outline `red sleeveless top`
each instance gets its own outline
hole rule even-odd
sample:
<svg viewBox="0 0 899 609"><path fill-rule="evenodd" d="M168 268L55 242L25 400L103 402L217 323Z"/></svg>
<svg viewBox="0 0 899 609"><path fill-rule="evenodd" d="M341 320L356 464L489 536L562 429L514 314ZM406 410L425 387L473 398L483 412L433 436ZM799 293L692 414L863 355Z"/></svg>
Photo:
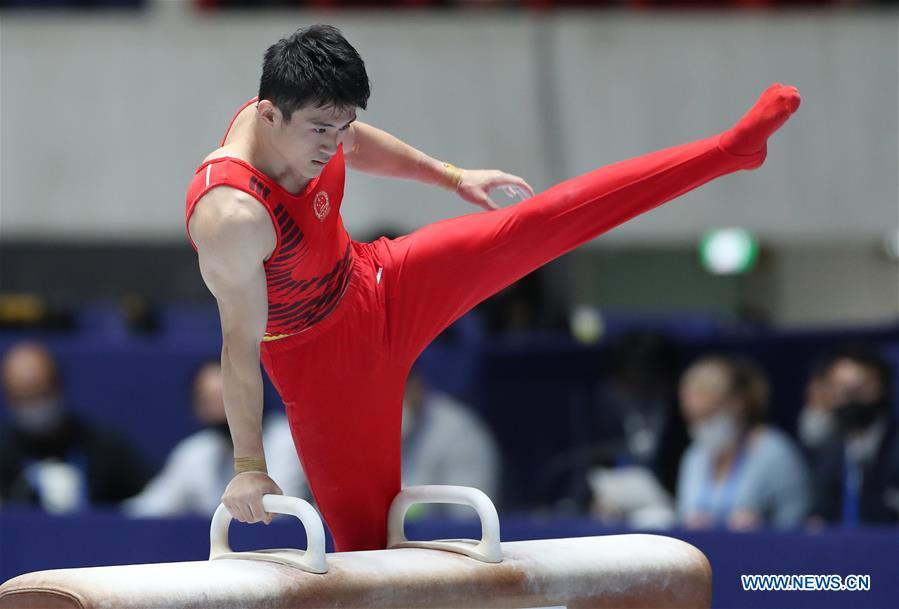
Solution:
<svg viewBox="0 0 899 609"><path fill-rule="evenodd" d="M299 195L292 195L270 178L245 161L232 157L221 157L204 162L197 170L188 189L186 201L186 218L188 223L195 206L202 196L215 187L226 186L240 190L256 198L269 213L277 236L276 248L264 263L268 296L268 318L264 341L275 340L301 332L326 317L336 306L349 282L353 251L339 212L344 190L345 168L342 143L334 156ZM222 146L238 113L256 101L256 97L244 105L233 118L221 142ZM196 247L187 229L192 246Z"/></svg>

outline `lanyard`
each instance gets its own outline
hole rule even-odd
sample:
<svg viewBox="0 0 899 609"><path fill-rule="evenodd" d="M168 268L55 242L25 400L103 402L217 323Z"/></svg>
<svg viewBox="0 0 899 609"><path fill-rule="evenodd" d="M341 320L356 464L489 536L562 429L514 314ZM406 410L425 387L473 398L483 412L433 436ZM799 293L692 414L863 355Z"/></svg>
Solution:
<svg viewBox="0 0 899 609"><path fill-rule="evenodd" d="M714 459L709 460L707 474L701 486L698 501L699 510L710 515L716 524L723 524L734 507L737 492L745 472L746 442L742 438L738 450L727 478L720 484L715 484L714 467Z"/></svg>

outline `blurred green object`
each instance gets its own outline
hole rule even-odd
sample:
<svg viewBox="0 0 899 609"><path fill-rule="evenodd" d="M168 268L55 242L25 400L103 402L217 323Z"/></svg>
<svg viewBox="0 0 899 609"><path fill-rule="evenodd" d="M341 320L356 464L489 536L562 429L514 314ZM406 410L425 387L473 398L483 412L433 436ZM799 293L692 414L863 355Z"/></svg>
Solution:
<svg viewBox="0 0 899 609"><path fill-rule="evenodd" d="M708 272L718 275L730 275L746 273L754 268L758 255L759 246L754 236L747 230L735 227L709 230L701 239L699 245L699 254L702 265Z"/></svg>
<svg viewBox="0 0 899 609"><path fill-rule="evenodd" d="M406 513L406 520L412 520L419 519L425 517L427 512L427 506L424 504L415 504L410 506Z"/></svg>

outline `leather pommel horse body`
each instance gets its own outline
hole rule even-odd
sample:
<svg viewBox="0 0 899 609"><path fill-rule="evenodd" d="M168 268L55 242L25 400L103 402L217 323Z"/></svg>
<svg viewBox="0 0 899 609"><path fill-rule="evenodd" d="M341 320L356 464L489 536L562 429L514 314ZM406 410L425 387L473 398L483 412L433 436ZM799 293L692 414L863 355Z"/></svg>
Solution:
<svg viewBox="0 0 899 609"><path fill-rule="evenodd" d="M709 608L711 601L711 568L703 553L685 542L662 536L636 534L500 543L497 513L488 497L476 489L442 486L404 488L391 505L388 524L388 549L325 554L324 526L312 506L298 498L270 495L264 497L265 510L298 517L307 530L307 551L291 549L232 552L228 544L230 514L220 505L212 520L210 560L204 561L50 570L24 574L0 585L0 609L283 609L342 608L509 608L563 606L570 608ZM482 520L482 540L407 541L402 526L407 508L415 503L448 503L472 505Z"/></svg>

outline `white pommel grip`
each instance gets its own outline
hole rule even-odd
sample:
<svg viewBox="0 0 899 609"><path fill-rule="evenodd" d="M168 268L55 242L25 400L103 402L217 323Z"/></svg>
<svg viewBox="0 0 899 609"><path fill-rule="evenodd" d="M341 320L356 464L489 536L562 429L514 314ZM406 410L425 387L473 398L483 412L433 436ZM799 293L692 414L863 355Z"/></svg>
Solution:
<svg viewBox="0 0 899 609"><path fill-rule="evenodd" d="M441 485L426 485L404 488L394 499L388 512L388 548L427 548L460 553L484 562L497 563L502 562L502 555L498 514L495 507L487 495L478 489L468 487ZM481 522L482 538L479 542L474 540L455 540L409 541L405 536L404 523L407 510L413 505L423 503L447 503L467 505L475 509Z"/></svg>
<svg viewBox="0 0 899 609"><path fill-rule="evenodd" d="M290 550L300 557L290 559L289 564L308 572L322 574L328 571L325 555L325 536L322 521L315 509L306 501L295 497L267 494L262 499L264 509L268 512L294 516L300 520L306 530L307 546L306 551ZM286 562L278 556L283 555L285 551L265 550L254 552L233 552L229 544L228 535L232 516L224 504L220 504L213 516L210 531L210 551L209 560L228 558L240 558L266 560L277 562Z"/></svg>

